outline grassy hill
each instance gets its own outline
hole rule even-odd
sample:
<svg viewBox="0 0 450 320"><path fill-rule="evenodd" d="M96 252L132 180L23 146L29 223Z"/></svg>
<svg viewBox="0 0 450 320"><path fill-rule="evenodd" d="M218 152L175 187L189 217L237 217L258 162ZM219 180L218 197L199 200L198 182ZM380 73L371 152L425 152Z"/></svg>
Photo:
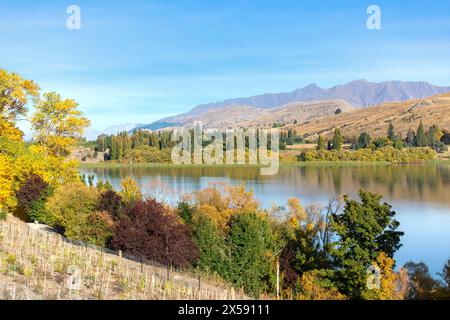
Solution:
<svg viewBox="0 0 450 320"><path fill-rule="evenodd" d="M335 128L339 128L342 134L348 136L358 135L362 132L367 132L375 137L385 135L390 122L392 122L397 133L405 136L409 128L416 130L421 120L426 128L436 123L442 129L450 130L450 93L446 93L429 97L429 98L387 103L364 109L360 109L336 115L327 116L313 121L309 121L296 125L289 126L289 128L295 128L300 134L304 135L308 138L316 138L319 133L329 138L332 135Z"/></svg>
<svg viewBox="0 0 450 320"><path fill-rule="evenodd" d="M165 267L151 262L141 262L137 259L126 258L120 253L88 245L84 243L71 241L47 229L38 229L33 225L26 224L12 217L8 217L7 221L0 221L0 299L13 299L17 300L40 299L152 299L160 300L165 299L246 299L246 296L236 291L229 285L221 281L196 275L191 272L172 271Z"/></svg>

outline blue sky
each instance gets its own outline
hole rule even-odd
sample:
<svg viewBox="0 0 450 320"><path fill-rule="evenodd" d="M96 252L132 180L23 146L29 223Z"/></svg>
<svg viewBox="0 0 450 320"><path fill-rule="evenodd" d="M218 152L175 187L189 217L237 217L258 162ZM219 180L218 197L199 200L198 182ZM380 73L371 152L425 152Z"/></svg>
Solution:
<svg viewBox="0 0 450 320"><path fill-rule="evenodd" d="M163 117L187 111L198 104L268 92L285 92L313 83L327 87L362 78L372 81L395 80L423 80L438 85L450 85L450 1L439 1L289 0L219 0L205 0L51 1L0 0L0 7L0 67L17 72L38 82L44 91L57 91L65 97L76 99L96 129L103 129L111 125L123 123L148 123ZM370 30L366 29L367 7L372 4L380 5L382 30ZM67 7L73 3L81 8L81 30L66 29Z"/></svg>

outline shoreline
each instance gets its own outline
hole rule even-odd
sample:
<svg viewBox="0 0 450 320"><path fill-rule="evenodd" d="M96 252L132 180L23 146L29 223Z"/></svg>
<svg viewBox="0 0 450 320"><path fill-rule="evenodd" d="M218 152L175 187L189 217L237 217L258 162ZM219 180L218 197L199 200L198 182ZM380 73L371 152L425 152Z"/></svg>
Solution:
<svg viewBox="0 0 450 320"><path fill-rule="evenodd" d="M140 168L138 167L147 168L243 168L248 167L259 168L268 167L267 165L257 164L220 164L216 165L198 164L183 164L179 165L171 163L121 163L113 162L115 163L102 162L100 163L80 163L78 167L79 169L102 168L118 168L133 167ZM319 161L297 162L288 162L279 164L280 167L287 167L292 166L300 167L317 166L328 166L332 167L341 166L369 166L392 165L396 166L415 165L429 165L433 164L450 165L450 160L433 160L431 161L403 163L396 163L385 161Z"/></svg>

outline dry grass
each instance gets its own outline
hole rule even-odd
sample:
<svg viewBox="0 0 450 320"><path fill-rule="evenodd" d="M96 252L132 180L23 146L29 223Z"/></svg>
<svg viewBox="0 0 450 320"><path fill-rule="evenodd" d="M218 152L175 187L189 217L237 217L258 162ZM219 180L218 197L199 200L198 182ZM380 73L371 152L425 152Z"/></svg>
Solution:
<svg viewBox="0 0 450 320"><path fill-rule="evenodd" d="M99 299L103 300L128 299L155 299L159 300L168 299L246 299L247 297L219 280L207 279L188 273L170 271L166 268L155 264L141 263L125 258L111 252L81 243L72 242L52 232L32 229L26 224L9 217L7 221L0 221L0 299ZM71 288L70 282L78 283L81 279L79 288ZM79 270L80 278L75 272Z"/></svg>
<svg viewBox="0 0 450 320"><path fill-rule="evenodd" d="M397 133L405 137L409 128L416 130L422 120L426 130L432 125L436 124L442 129L450 130L450 93L446 94L438 95L423 99L400 102L387 103L381 105L321 118L316 120L303 123L292 127L296 129L299 133L311 139L315 139L320 134L327 137L331 137L335 128L339 128L344 135L349 136L356 136L363 132L367 132L375 137L386 135L387 129L390 122L392 122Z"/></svg>

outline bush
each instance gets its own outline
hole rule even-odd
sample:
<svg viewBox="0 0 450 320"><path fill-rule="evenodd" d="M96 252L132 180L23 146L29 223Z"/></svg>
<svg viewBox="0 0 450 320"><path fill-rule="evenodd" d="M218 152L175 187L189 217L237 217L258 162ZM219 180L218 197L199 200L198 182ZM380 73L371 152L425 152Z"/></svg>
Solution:
<svg viewBox="0 0 450 320"><path fill-rule="evenodd" d="M365 149L361 149L354 151L343 150L339 151L333 150L315 150L305 151L301 153L298 159L300 161L385 161L397 163L403 163L432 160L436 158L436 152L429 148L412 148L400 150L392 147L385 147L377 150Z"/></svg>
<svg viewBox="0 0 450 320"><path fill-rule="evenodd" d="M119 194L112 190L106 190L100 194L98 203L97 210L101 211L105 211L109 213L111 217L115 220L117 220L120 218L123 205L122 197Z"/></svg>
<svg viewBox="0 0 450 320"><path fill-rule="evenodd" d="M7 215L6 211L4 211L1 207L0 209L0 221L2 220L6 220Z"/></svg>
<svg viewBox="0 0 450 320"><path fill-rule="evenodd" d="M35 174L32 174L19 189L16 193L16 196L19 207L19 215L26 221L37 221L45 223L51 222L49 216L49 214L45 208L45 202L52 192L48 184L39 176Z"/></svg>
<svg viewBox="0 0 450 320"><path fill-rule="evenodd" d="M68 238L75 240L84 240L89 237L86 233L86 224L91 214L97 210L98 193L96 188L86 186L86 185L80 182L67 184L57 189L53 195L49 199L47 203L46 208L52 217L52 225L61 229Z"/></svg>
<svg viewBox="0 0 450 320"><path fill-rule="evenodd" d="M123 217L119 220L115 228L115 233L111 242L112 246L115 250L122 250L135 256L157 261L165 265L186 267L189 266L197 260L198 256L198 251L192 240L192 236L190 227L180 222L178 217L168 209L154 199L149 199L132 204L125 208Z"/></svg>
<svg viewBox="0 0 450 320"><path fill-rule="evenodd" d="M149 163L171 163L171 148L168 148L160 150L159 148L143 145L136 148L127 151L122 161L125 162Z"/></svg>
<svg viewBox="0 0 450 320"><path fill-rule="evenodd" d="M80 240L86 241L93 244L98 246L105 247L109 244L109 242L113 235L113 226L114 224L109 212L101 211L96 211L89 214L84 225L82 229Z"/></svg>

